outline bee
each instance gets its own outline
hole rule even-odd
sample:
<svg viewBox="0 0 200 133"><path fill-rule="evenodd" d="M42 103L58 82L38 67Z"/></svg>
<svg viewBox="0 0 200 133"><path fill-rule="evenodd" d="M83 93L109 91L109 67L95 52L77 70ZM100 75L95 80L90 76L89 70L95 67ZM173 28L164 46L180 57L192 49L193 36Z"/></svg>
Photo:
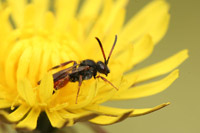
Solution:
<svg viewBox="0 0 200 133"><path fill-rule="evenodd" d="M115 46L117 41L117 35L115 35L115 39L111 49L109 55L107 59L106 58L102 44L99 38L95 37L100 47L102 54L103 54L104 62L100 61L96 62L90 59L88 59L81 61L78 65L77 62L73 60L65 62L59 65L53 67L49 70L57 69L57 68L65 66L71 63L73 63L73 66L66 68L57 72L53 74L54 86L55 89L57 90L63 87L69 82L79 82L78 87L78 89L76 97L76 105L77 103L81 85L83 81L84 80L88 80L92 78L93 77L94 79L99 78L111 85L111 86L117 90L119 89L116 87L109 81L105 78L100 75L97 75L97 73L103 74L107 76L110 72L109 68L108 67L108 63ZM40 81L37 83L40 84Z"/></svg>

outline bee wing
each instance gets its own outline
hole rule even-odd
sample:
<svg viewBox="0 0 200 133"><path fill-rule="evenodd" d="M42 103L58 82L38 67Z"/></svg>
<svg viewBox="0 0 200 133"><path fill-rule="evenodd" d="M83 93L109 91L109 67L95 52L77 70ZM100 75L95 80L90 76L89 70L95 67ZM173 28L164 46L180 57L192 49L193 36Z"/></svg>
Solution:
<svg viewBox="0 0 200 133"><path fill-rule="evenodd" d="M89 66L79 66L76 70L72 70L72 72L68 74L70 75L75 73L80 72L84 70L86 70L90 68Z"/></svg>
<svg viewBox="0 0 200 133"><path fill-rule="evenodd" d="M57 72L53 74L53 76L54 82L55 82L67 76L67 74L68 76L70 72L71 73L73 69L78 69L76 68L78 64L77 64L75 65L74 65L70 67Z"/></svg>
<svg viewBox="0 0 200 133"><path fill-rule="evenodd" d="M83 71L89 69L89 66L79 66L77 69L76 66L78 65L74 66L73 66L60 71L54 74L53 73L54 82L55 82L61 79L65 78L70 75Z"/></svg>

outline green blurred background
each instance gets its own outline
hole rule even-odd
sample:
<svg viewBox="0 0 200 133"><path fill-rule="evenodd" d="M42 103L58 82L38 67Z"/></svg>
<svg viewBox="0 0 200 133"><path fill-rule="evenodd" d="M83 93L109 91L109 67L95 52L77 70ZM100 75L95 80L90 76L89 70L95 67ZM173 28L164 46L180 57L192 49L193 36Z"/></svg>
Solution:
<svg viewBox="0 0 200 133"><path fill-rule="evenodd" d="M179 67L180 71L180 76L168 89L161 93L148 97L134 100L130 100L121 102L117 102L111 103L119 107L130 108L139 108L152 107L161 103L167 102L171 102L171 105L165 108L150 114L143 116L132 118L126 119L126 120L116 124L103 127L110 133L167 133L200 133L200 77L199 79L200 71L200 31L200 0L167 0L171 7L170 13L171 15L171 19L168 31L166 35L155 48L153 54L146 60L141 64L137 67L143 67L155 63L164 59L172 55L185 48L189 49L189 53L190 57ZM132 16L138 12L142 7L152 0L130 0L128 7L128 16L127 20ZM83 131L84 126L78 123L75 127Z"/></svg>

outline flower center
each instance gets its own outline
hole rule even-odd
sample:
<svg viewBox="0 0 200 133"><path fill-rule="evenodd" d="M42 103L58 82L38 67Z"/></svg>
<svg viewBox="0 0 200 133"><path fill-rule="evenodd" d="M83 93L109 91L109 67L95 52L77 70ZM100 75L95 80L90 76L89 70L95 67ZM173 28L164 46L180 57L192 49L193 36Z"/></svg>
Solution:
<svg viewBox="0 0 200 133"><path fill-rule="evenodd" d="M37 86L38 81L41 80L45 73L52 67L66 61L72 60L80 60L80 56L77 51L77 45L75 46L76 42L66 35L51 34L44 30L37 30L37 31L33 28L28 28L20 30L18 29L13 31L8 38L5 48L0 50L1 54L4 58L0 60L2 64L0 69L3 76L1 79L0 83L10 88L13 92L13 93L17 93L17 82L22 79L28 79L31 83L33 87Z"/></svg>

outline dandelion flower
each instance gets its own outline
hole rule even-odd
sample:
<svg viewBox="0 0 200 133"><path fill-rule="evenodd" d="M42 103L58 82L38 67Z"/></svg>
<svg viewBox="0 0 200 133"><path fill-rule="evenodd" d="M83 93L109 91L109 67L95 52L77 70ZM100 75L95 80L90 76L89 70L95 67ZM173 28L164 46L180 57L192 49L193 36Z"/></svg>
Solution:
<svg viewBox="0 0 200 133"><path fill-rule="evenodd" d="M88 121L95 124L104 125L112 124L123 120L127 118L147 114L164 107L170 103L165 103L151 108L137 109L133 108L127 109L122 109L100 105L108 100L122 100L140 98L156 94L164 90L178 78L179 71L174 69L178 66L188 57L187 50L183 50L172 56L162 61L139 70L128 72L137 64L141 62L151 54L155 45L161 40L167 30L170 17L169 12L169 5L163 0L157 0L153 1L145 7L125 24L124 23L126 11L127 0L86 0L80 4L79 0L68 1L66 0L57 0L52 4L47 0L33 0L28 2L25 0L9 0L5 1L0 1L0 90L0 114L1 118L8 122L16 123L16 128L24 128L32 130L36 128L38 118L41 112L45 112L52 126L58 128L65 126L71 126L77 122L82 121ZM108 65L111 72L106 78L120 89L117 91L109 84L99 79L84 80L78 98L77 104L75 103L78 85L78 82L70 82L62 88L54 92L54 84L52 74L63 69L59 68L49 72L48 70L53 67L67 61L72 60L79 62L85 59L91 59L95 61L103 60L101 51L94 37L100 38L104 47L105 53L108 54L113 43L115 34L118 34L118 40ZM169 73L167 76L160 80L140 85L139 83ZM39 85L37 81L42 81Z"/></svg>

